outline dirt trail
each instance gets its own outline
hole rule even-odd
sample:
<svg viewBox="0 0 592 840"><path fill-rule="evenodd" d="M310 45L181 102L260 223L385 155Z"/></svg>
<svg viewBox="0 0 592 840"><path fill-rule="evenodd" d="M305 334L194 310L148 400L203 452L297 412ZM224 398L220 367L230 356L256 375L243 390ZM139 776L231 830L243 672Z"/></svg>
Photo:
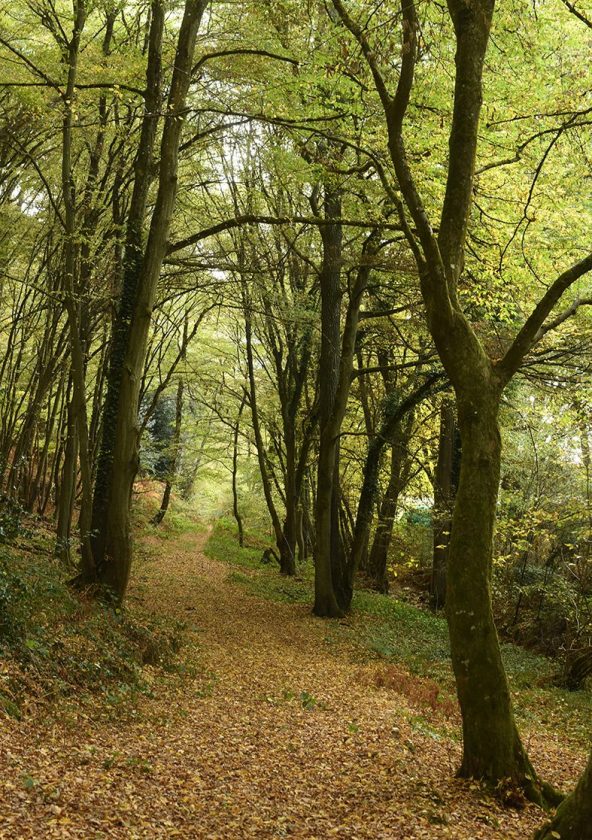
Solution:
<svg viewBox="0 0 592 840"><path fill-rule="evenodd" d="M541 811L503 812L475 786L453 780L459 745L418 725L419 715L402 695L370 685L371 666L360 667L349 650L334 643L330 623L313 618L307 608L261 601L230 581L228 567L202 554L207 534L188 533L173 541L150 537L153 559L140 564L130 596L154 611L174 615L187 623L187 642L182 655L187 666L197 668L195 677L156 679L153 698L142 700L135 716L113 722L88 716L50 726L33 721L2 724L0 765L0 838L221 838L358 838L400 840L415 838L528 838L541 819ZM35 781L30 790L22 783L25 776Z"/></svg>

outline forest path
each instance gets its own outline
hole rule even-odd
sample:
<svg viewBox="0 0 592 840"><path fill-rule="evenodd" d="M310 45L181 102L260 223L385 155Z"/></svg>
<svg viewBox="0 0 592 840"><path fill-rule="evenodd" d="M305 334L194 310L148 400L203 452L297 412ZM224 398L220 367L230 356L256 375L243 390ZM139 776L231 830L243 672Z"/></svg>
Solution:
<svg viewBox="0 0 592 840"><path fill-rule="evenodd" d="M155 676L153 697L142 698L135 713L113 719L81 713L74 719L42 725L32 720L14 723L11 745L0 757L0 838L186 838L230 840L242 838L346 838L402 840L413 838L527 838L543 818L540 810L504 811L476 787L453 779L459 753L458 744L421 724L421 714L400 694L371 684L376 664L363 664L332 634L333 623L314 618L306 606L273 603L251 596L231 579L228 565L210 559L202 552L209 533L186 533L173 540L155 533L143 541L149 558L139 562L130 596L155 613L174 616L187 623L187 638L180 657L194 676Z"/></svg>

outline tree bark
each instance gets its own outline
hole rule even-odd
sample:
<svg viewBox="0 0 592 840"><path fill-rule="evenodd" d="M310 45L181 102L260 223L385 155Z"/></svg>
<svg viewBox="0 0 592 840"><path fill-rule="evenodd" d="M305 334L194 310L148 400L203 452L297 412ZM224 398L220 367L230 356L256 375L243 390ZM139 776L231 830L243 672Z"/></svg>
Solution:
<svg viewBox="0 0 592 840"><path fill-rule="evenodd" d="M575 789L559 806L553 819L536 833L535 840L553 840L553 838L561 838L561 840L592 840L592 753L591 754L587 766Z"/></svg>
<svg viewBox="0 0 592 840"><path fill-rule="evenodd" d="M398 439L392 444L389 481L380 508L376 530L368 558L366 573L366 579L369 587L385 594L389 592L389 586L387 570L388 564L388 554L390 547L394 522L396 516L399 496L404 485L404 467L412 424L410 419L399 432Z"/></svg>
<svg viewBox="0 0 592 840"><path fill-rule="evenodd" d="M64 448L64 458L61 473L61 479L57 504L57 519L55 555L68 564L71 560L70 543L71 525L74 506L76 481L78 450L78 442L73 404L70 397L68 404L66 426L66 440Z"/></svg>
<svg viewBox="0 0 592 840"><path fill-rule="evenodd" d="M72 37L68 51L68 77L65 95L65 112L62 131L62 183L65 223L64 303L67 314L70 340L72 387L72 410L76 425L82 488L78 526L81 553L80 574L84 581L91 581L95 575L95 565L91 544L92 476L90 461L88 422L86 402L85 372L86 368L80 323L80 313L76 301L77 246L75 242L76 230L76 191L72 171L72 114L74 103L80 41L85 22L86 12L83 0L76 0Z"/></svg>
<svg viewBox="0 0 592 840"><path fill-rule="evenodd" d="M232 482L233 508L233 514L237 524L238 538L238 542L241 549L244 545L244 531L242 518L240 514L238 488L238 445L241 415L246 401L246 396L244 395L240 404L236 421L234 425L233 436Z"/></svg>
<svg viewBox="0 0 592 840"><path fill-rule="evenodd" d="M497 418L501 392L545 330L544 322L565 290L592 267L592 254L570 267L551 284L522 327L502 360L491 360L464 313L457 295L457 286L464 267L465 243L473 199L474 173L481 106L483 70L495 0L448 0L448 9L454 29L456 46L454 102L445 195L436 236L409 164L402 130L412 91L418 52L419 22L414 0L401 0L402 24L401 66L395 94L391 94L365 30L348 14L341 0L331 0L342 21L357 40L369 68L386 117L389 150L404 204L398 204L400 220L417 265L428 326L444 367L455 389L463 453L450 547L447 595L452 658L463 719L464 747L461 775L475 775L496 784L508 779L539 803L553 793L536 778L517 733L491 607L490 584L495 508L499 482L500 440ZM414 230L407 224L407 212L412 218ZM398 196L389 194L396 205Z"/></svg>
<svg viewBox="0 0 592 840"><path fill-rule="evenodd" d="M320 229L323 242L323 263L320 276L321 298L321 321L319 427L320 435L318 460L315 517L315 595L313 611L317 616L336 617L342 616L344 612L343 606L339 604L335 589L334 572L338 571L336 564L340 565L339 532L338 522L339 506L336 494L335 480L338 462L338 438L335 431L334 410L339 381L341 334L340 326L342 293L341 288L342 227L336 222ZM326 186L324 202L325 219L339 219L341 215L341 197L338 190Z"/></svg>
<svg viewBox="0 0 592 840"><path fill-rule="evenodd" d="M124 598L131 566L130 508L133 483L137 472L139 439L138 404L149 329L159 275L166 252L169 228L175 203L180 139L197 33L208 0L186 0L178 39L161 143L157 193L146 245L142 248L142 229L151 174L152 155L160 105L160 70L164 9L160 0L153 2L147 77L146 109L135 167L134 190L128 223L124 282L114 337L103 423L103 436L93 502L93 546L99 581L103 589L118 603Z"/></svg>
<svg viewBox="0 0 592 840"><path fill-rule="evenodd" d="M184 381L180 377L177 387L175 410L175 424L171 446L172 450L170 456L170 461L167 476L165 482L165 487L160 507L152 520L152 524L157 525L163 521L169 506L173 483L177 471L181 446L181 434L183 411Z"/></svg>
<svg viewBox="0 0 592 840"><path fill-rule="evenodd" d="M245 347L246 351L249 385L249 401L253 431L264 495L271 520L276 543L279 553L280 574L291 576L295 574L295 556L284 539L284 532L274 501L271 482L266 460L267 457L261 427L258 407L252 336L252 325L250 309L251 304L245 289L243 289L243 306L245 321Z"/></svg>
<svg viewBox="0 0 592 840"><path fill-rule="evenodd" d="M428 376L423 384L415 389L400 401L395 393L387 393L384 409L384 418L379 430L369 442L363 472L362 487L358 504L354 529L350 563L353 575L360 568L368 545L376 497L378 493L380 464L384 447L389 443L400 448L406 445L411 427L406 423L404 432L402 421L428 394L438 380L443 378L443 374L438 373Z"/></svg>
<svg viewBox="0 0 592 840"><path fill-rule="evenodd" d="M437 461L434 476L433 531L433 552L432 573L430 585L430 605L432 609L440 609L445 605L448 552L452 525L452 510L458 482L460 463L460 442L456 419L456 411L453 401L443 400L440 411L440 428Z"/></svg>

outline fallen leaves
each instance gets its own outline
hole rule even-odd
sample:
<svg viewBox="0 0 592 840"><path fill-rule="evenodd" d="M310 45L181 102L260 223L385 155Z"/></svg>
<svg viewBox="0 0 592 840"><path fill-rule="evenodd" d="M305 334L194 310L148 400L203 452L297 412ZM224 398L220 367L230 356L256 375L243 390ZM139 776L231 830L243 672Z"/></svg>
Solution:
<svg viewBox="0 0 592 840"><path fill-rule="evenodd" d="M478 785L453 778L459 755L456 720L448 721L430 681L414 683L415 678L399 669L376 676L376 664L360 668L344 643L325 645L326 623L313 618L306 607L261 601L228 581L228 568L202 555L203 535L187 534L172 542L159 539L153 559L140 566L137 583L147 610L182 617L191 609L193 623L184 652L185 676L150 674L152 696L139 698L136 715L110 720L97 707L58 721L34 719L2 721L0 765L0 838L86 838L232 840L242 838L347 838L381 840L425 838L526 838L541 821L541 811L529 805L522 812L506 811ZM563 776L576 775L582 756L557 744L532 741L531 752L544 773L553 761Z"/></svg>

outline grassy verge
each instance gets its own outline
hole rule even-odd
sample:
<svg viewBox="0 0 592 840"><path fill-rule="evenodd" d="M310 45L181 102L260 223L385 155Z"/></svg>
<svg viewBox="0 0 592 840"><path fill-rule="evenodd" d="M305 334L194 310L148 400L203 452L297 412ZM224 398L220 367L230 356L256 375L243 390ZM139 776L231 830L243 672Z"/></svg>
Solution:
<svg viewBox="0 0 592 840"><path fill-rule="evenodd" d="M436 680L446 694L454 693L454 685L450 662L448 635L445 619L396 598L362 590L355 593L351 614L346 621L330 623L327 630L327 643L346 642L354 646L361 660L380 660L387 664L400 664L418 677ZM556 663L546 657L537 655L511 644L503 644L502 651L519 721L528 728L561 731L565 738L579 745L587 746L589 739L589 723L592 712L592 695L590 691L569 692L550 685L550 679L557 669ZM313 564L307 564L293 580L280 577L277 566L261 564L262 550L268 543L261 537L250 538L246 547L241 549L237 543L233 523L221 519L214 528L205 550L208 555L230 565L229 579L255 596L283 603L313 604Z"/></svg>
<svg viewBox="0 0 592 840"><path fill-rule="evenodd" d="M176 652L180 644L182 627L160 618L146 615L134 607L118 610L77 595L65 583L73 574L52 556L53 539L51 533L36 529L14 539L12 545L0 545L0 712L18 718L57 699L76 698L76 702L92 701L100 693L106 710L114 713L134 702L138 696L149 693L155 670L176 668Z"/></svg>

